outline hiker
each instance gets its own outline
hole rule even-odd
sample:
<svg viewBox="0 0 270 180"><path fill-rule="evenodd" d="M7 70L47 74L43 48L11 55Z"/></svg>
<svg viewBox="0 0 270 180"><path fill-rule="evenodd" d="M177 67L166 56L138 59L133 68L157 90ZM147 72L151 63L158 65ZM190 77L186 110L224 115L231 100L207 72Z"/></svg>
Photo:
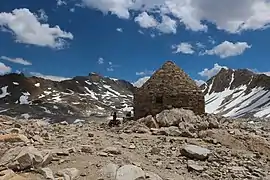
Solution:
<svg viewBox="0 0 270 180"><path fill-rule="evenodd" d="M110 121L108 125L111 127L114 126L118 126L121 122L118 120L117 119L117 115L115 111L112 113L113 119L111 120Z"/></svg>
<svg viewBox="0 0 270 180"><path fill-rule="evenodd" d="M116 121L117 116L115 110L113 113L113 121Z"/></svg>

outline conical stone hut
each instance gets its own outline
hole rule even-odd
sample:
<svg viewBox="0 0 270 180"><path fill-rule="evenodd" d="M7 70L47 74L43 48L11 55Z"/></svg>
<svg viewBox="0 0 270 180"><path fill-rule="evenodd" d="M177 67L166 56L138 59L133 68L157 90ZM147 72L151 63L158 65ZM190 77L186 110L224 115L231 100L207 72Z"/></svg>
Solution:
<svg viewBox="0 0 270 180"><path fill-rule="evenodd" d="M162 111L166 109L177 108L190 109L196 114L201 114L205 113L205 105L204 96L202 92L193 80L180 68L176 64L171 61L167 61L161 68L156 71L148 81L141 87L136 89L134 93L134 118L137 119L150 115L154 116Z"/></svg>

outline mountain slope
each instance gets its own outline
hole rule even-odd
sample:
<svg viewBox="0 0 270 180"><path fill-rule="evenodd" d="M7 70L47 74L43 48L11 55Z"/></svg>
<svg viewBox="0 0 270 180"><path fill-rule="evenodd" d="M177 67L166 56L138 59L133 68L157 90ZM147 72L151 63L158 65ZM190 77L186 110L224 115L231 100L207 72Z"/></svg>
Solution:
<svg viewBox="0 0 270 180"><path fill-rule="evenodd" d="M89 76L79 76L72 79L58 82L36 77L26 77L22 74L9 74L0 76L0 113L15 116L22 114L24 115L38 118L43 117L52 117L57 115L62 117L73 116L82 117L97 114L107 114L114 110L121 112L129 111L132 109L133 87L129 82L123 80L119 80L103 77L92 72Z"/></svg>
<svg viewBox="0 0 270 180"><path fill-rule="evenodd" d="M244 69L237 70L227 69L222 69L218 74L207 81L207 83L201 86L203 90L205 95L206 111L208 113L220 114L224 116L237 117L270 117L270 77L263 74L256 74L248 70Z"/></svg>

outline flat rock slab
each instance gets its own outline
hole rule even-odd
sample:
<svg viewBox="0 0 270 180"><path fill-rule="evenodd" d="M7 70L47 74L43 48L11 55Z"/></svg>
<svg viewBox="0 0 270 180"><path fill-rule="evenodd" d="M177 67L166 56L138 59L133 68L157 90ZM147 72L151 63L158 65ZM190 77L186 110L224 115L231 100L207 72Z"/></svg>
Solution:
<svg viewBox="0 0 270 180"><path fill-rule="evenodd" d="M188 145L184 146L181 150L181 154L187 157L192 159L203 160L207 159L211 152L209 149L203 148L199 146L193 145Z"/></svg>

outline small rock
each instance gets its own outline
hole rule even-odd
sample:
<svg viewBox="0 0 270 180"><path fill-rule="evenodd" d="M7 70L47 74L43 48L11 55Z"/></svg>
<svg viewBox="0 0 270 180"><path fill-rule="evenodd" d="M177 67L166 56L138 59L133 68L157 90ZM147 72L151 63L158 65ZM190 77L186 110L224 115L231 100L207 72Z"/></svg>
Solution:
<svg viewBox="0 0 270 180"><path fill-rule="evenodd" d="M13 133L18 134L22 134L22 130L18 128L12 128L5 131L8 133Z"/></svg>
<svg viewBox="0 0 270 180"><path fill-rule="evenodd" d="M88 133L88 137L94 137L94 134L92 133Z"/></svg>
<svg viewBox="0 0 270 180"><path fill-rule="evenodd" d="M153 156L153 154L157 155L160 154L161 151L160 148L154 147L152 148L151 148L150 152Z"/></svg>
<svg viewBox="0 0 270 180"><path fill-rule="evenodd" d="M197 165L195 161L191 160L188 160L187 164L188 170L194 170L198 172L201 172L205 169L201 166Z"/></svg>
<svg viewBox="0 0 270 180"><path fill-rule="evenodd" d="M108 155L108 153L104 152L98 152L99 157L100 156L107 157Z"/></svg>
<svg viewBox="0 0 270 180"><path fill-rule="evenodd" d="M115 147L108 147L104 149L104 152L109 153L116 155L122 154L121 153L121 151Z"/></svg>
<svg viewBox="0 0 270 180"><path fill-rule="evenodd" d="M45 144L43 138L38 135L34 135L32 138L33 140L39 142L41 144Z"/></svg>
<svg viewBox="0 0 270 180"><path fill-rule="evenodd" d="M73 180L79 176L79 170L75 168L67 168L62 170L61 170L57 172L57 175L60 176L64 177L65 180Z"/></svg>
<svg viewBox="0 0 270 180"><path fill-rule="evenodd" d="M49 168L42 168L41 167L40 172L45 178L50 180L54 180L56 178L54 178L52 170Z"/></svg>
<svg viewBox="0 0 270 180"><path fill-rule="evenodd" d="M14 125L15 128L21 128L22 126L20 124L16 123Z"/></svg>
<svg viewBox="0 0 270 180"><path fill-rule="evenodd" d="M129 147L129 149L136 149L136 146L133 144L132 143Z"/></svg>
<svg viewBox="0 0 270 180"><path fill-rule="evenodd" d="M53 160L53 156L51 151L50 150L48 151L44 151L44 155L45 153L42 164L43 167L46 166Z"/></svg>
<svg viewBox="0 0 270 180"><path fill-rule="evenodd" d="M56 155L59 156L69 156L69 152L65 149L59 149L57 150L56 151Z"/></svg>
<svg viewBox="0 0 270 180"><path fill-rule="evenodd" d="M65 121L61 121L63 122L60 122L60 124L64 125L68 125L69 123Z"/></svg>
<svg viewBox="0 0 270 180"><path fill-rule="evenodd" d="M116 177L115 179L118 180L139 180L139 178L144 179L145 179L145 172L140 168L136 166L132 165L125 165L121 167L117 170Z"/></svg>
<svg viewBox="0 0 270 180"><path fill-rule="evenodd" d="M203 130L207 130L209 126L209 123L207 121L203 121L197 124L198 130L201 130L199 131Z"/></svg>
<svg viewBox="0 0 270 180"><path fill-rule="evenodd" d="M94 151L94 147L90 145L82 145L81 148L81 152L88 153L92 154Z"/></svg>
<svg viewBox="0 0 270 180"><path fill-rule="evenodd" d="M205 148L200 147L195 145L188 145L184 146L181 150L181 154L189 158L201 160L203 160L207 159L211 152L211 151Z"/></svg>

